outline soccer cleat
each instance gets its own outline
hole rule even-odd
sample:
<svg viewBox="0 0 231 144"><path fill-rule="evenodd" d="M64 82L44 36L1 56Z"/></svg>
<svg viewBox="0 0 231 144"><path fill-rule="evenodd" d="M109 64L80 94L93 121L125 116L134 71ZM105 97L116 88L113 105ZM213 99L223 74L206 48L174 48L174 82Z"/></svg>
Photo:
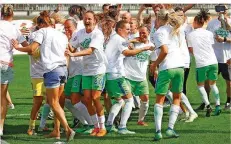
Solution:
<svg viewBox="0 0 231 144"><path fill-rule="evenodd" d="M221 111L221 109L220 105L217 105L215 109L214 115L216 116L220 115Z"/></svg>
<svg viewBox="0 0 231 144"><path fill-rule="evenodd" d="M173 129L169 128L166 130L166 136L169 138L178 138L179 136Z"/></svg>
<svg viewBox="0 0 231 144"><path fill-rule="evenodd" d="M227 110L231 110L231 104L230 103L226 103L224 109Z"/></svg>
<svg viewBox="0 0 231 144"><path fill-rule="evenodd" d="M102 137L106 135L107 134L107 130L105 129L99 129L99 132L95 135L98 137Z"/></svg>
<svg viewBox="0 0 231 144"><path fill-rule="evenodd" d="M32 136L33 135L37 135L37 134L34 129L28 129L27 132L28 135Z"/></svg>
<svg viewBox="0 0 231 144"><path fill-rule="evenodd" d="M99 128L94 128L91 134L89 135L93 136L96 136L99 131Z"/></svg>
<svg viewBox="0 0 231 144"><path fill-rule="evenodd" d="M194 110L197 111L204 110L205 108L205 103L202 103L199 107Z"/></svg>
<svg viewBox="0 0 231 144"><path fill-rule="evenodd" d="M123 134L137 134L135 132L131 131L130 131L126 128L119 128L118 131L118 133Z"/></svg>
<svg viewBox="0 0 231 144"><path fill-rule="evenodd" d="M72 141L74 139L75 133L72 129L70 135L67 136L67 142Z"/></svg>
<svg viewBox="0 0 231 144"><path fill-rule="evenodd" d="M42 113L38 112L36 119L39 120L41 119L41 114Z"/></svg>
<svg viewBox="0 0 231 144"><path fill-rule="evenodd" d="M212 109L209 104L206 109L206 117L210 117L212 110Z"/></svg>
<svg viewBox="0 0 231 144"><path fill-rule="evenodd" d="M189 119L189 112L188 111L186 112L184 114L184 112L181 114L179 114L178 119L180 121L184 121Z"/></svg>
<svg viewBox="0 0 231 144"><path fill-rule="evenodd" d="M83 134L91 134L94 129L94 128L93 124L91 127L91 125L86 128L88 129L84 131Z"/></svg>
<svg viewBox="0 0 231 144"><path fill-rule="evenodd" d="M196 113L194 114L190 114L190 115L188 119L189 120L184 121L187 122L193 122L198 116Z"/></svg>
<svg viewBox="0 0 231 144"><path fill-rule="evenodd" d="M139 121L138 120L137 125L144 126L148 126L148 124L143 121Z"/></svg>
<svg viewBox="0 0 231 144"><path fill-rule="evenodd" d="M118 132L118 128L117 130L116 127L113 125L109 125L105 127L107 128L106 129L108 133L114 132Z"/></svg>
<svg viewBox="0 0 231 144"><path fill-rule="evenodd" d="M160 130L159 130L155 133L154 140L154 141L158 141L162 139L162 135Z"/></svg>
<svg viewBox="0 0 231 144"><path fill-rule="evenodd" d="M80 123L80 121L79 120L75 118L73 121L73 125L70 127L74 128L77 128Z"/></svg>
<svg viewBox="0 0 231 144"><path fill-rule="evenodd" d="M38 127L38 130L36 131L40 132L44 132L49 131L49 128L47 127L41 128L43 127Z"/></svg>
<svg viewBox="0 0 231 144"><path fill-rule="evenodd" d="M48 119L53 120L54 120L54 114L52 110L49 112Z"/></svg>
<svg viewBox="0 0 231 144"><path fill-rule="evenodd" d="M14 104L9 104L8 107L10 109L15 109L15 108Z"/></svg>

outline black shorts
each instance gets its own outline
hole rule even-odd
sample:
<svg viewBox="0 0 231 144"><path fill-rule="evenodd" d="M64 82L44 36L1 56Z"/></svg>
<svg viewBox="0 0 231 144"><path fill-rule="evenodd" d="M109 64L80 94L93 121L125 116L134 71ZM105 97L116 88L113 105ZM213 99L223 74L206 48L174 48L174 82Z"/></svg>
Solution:
<svg viewBox="0 0 231 144"><path fill-rule="evenodd" d="M222 77L226 80L230 81L231 79L230 75L229 74L228 65L225 63L218 63L218 68L219 66L218 73L219 75L221 72Z"/></svg>

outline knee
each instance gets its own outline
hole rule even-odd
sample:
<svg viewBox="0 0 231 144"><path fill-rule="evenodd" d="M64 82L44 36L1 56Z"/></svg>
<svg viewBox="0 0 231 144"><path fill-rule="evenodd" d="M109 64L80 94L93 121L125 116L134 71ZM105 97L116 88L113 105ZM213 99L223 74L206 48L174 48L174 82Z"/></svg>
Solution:
<svg viewBox="0 0 231 144"><path fill-rule="evenodd" d="M144 102L148 102L149 100L149 96L147 95L143 95L145 96L140 96L141 101Z"/></svg>

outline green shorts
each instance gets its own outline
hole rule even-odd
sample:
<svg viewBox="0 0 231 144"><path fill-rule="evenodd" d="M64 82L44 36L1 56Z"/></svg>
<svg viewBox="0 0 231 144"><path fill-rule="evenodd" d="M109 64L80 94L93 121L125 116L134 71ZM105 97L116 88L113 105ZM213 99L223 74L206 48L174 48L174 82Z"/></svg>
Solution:
<svg viewBox="0 0 231 144"><path fill-rule="evenodd" d="M199 68L196 68L196 79L198 83L204 82L204 81L208 79L209 80L217 80L218 76L218 64L214 64L212 65L211 65Z"/></svg>
<svg viewBox="0 0 231 144"><path fill-rule="evenodd" d="M103 91L103 90L105 86L105 74L98 74L100 75L90 76L82 76L82 89L85 90L96 90Z"/></svg>
<svg viewBox="0 0 231 144"><path fill-rule="evenodd" d="M169 84L171 83L171 91L174 93L181 93L183 89L184 73L184 69L182 68L172 68L174 69L170 69L164 70L159 72L157 80L156 85L155 93L159 95L166 95L167 92L169 88Z"/></svg>
<svg viewBox="0 0 231 144"><path fill-rule="evenodd" d="M130 83L131 89L131 91L134 95L139 96L145 95L149 95L149 89L147 80L141 81L133 81L129 79L125 79Z"/></svg>
<svg viewBox="0 0 231 144"><path fill-rule="evenodd" d="M72 92L75 93L81 93L82 89L82 84L81 86L82 79L82 75L77 75L73 77L68 79L66 84L65 85L64 90L65 96L70 96Z"/></svg>
<svg viewBox="0 0 231 144"><path fill-rule="evenodd" d="M128 81L123 77L124 78L120 78L113 80L107 80L106 83L106 89L108 93L109 96L113 98L114 96L114 98L118 98L126 95L130 93L131 93L131 89Z"/></svg>

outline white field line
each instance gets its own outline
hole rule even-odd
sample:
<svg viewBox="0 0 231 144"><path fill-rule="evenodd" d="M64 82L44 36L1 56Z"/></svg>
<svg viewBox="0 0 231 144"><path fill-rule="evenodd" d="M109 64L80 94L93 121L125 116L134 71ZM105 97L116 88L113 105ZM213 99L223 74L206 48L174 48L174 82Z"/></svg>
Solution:
<svg viewBox="0 0 231 144"><path fill-rule="evenodd" d="M10 115L6 115L6 117L11 117L24 116L30 116L30 114L8 114Z"/></svg>

